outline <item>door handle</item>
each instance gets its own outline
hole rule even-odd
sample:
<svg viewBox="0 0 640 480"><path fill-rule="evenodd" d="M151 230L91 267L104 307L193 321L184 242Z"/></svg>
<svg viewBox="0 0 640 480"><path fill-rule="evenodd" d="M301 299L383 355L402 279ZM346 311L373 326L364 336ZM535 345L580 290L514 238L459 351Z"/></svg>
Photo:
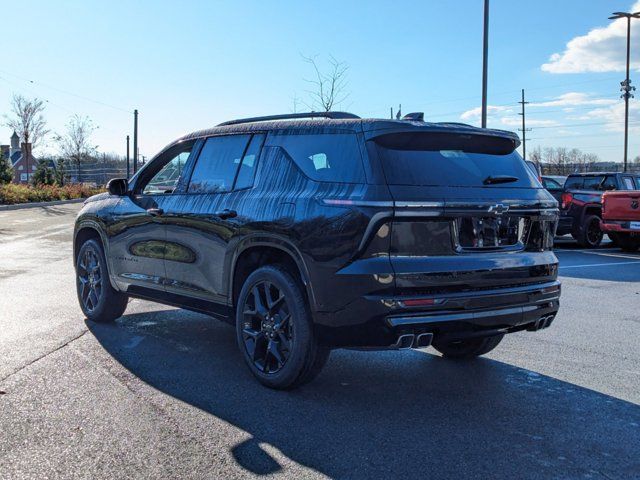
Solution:
<svg viewBox="0 0 640 480"><path fill-rule="evenodd" d="M224 210L216 212L214 215L222 219L234 218L237 216L237 212L235 210L225 209Z"/></svg>
<svg viewBox="0 0 640 480"><path fill-rule="evenodd" d="M159 216L163 214L164 213L163 209L159 208L150 208L146 210L151 216Z"/></svg>

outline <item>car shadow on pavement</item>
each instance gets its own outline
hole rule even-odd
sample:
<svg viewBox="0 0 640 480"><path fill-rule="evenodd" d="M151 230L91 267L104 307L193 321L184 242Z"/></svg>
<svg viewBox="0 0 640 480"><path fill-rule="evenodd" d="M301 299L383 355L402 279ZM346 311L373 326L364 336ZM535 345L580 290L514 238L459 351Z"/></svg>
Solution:
<svg viewBox="0 0 640 480"><path fill-rule="evenodd" d="M269 452L274 447L293 461L333 478L613 478L632 478L640 472L640 406L528 370L486 358L468 362L454 362L420 351L376 352L336 351L317 380L293 392L272 391L258 384L243 363L232 328L209 317L180 310L165 311L127 315L110 325L87 322L88 328L109 354L136 376L158 390L194 406L249 433L252 439L228 447L237 463L252 474L263 475L280 472L284 467Z"/></svg>

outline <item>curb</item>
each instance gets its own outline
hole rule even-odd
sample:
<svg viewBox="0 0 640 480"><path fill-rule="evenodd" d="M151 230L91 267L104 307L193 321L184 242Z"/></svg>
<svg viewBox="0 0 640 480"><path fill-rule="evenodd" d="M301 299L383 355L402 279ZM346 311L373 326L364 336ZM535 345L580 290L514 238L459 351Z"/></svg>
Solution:
<svg viewBox="0 0 640 480"><path fill-rule="evenodd" d="M4 205L0 205L0 211L17 210L21 209L43 207L59 205L79 203L84 202L87 198L78 198L80 199L62 200L46 202L37 202L16 204Z"/></svg>

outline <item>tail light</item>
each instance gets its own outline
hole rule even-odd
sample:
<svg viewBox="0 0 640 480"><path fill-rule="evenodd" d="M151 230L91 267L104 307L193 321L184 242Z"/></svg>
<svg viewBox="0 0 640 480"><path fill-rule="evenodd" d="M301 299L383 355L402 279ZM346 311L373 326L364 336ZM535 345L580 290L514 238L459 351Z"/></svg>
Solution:
<svg viewBox="0 0 640 480"><path fill-rule="evenodd" d="M561 199L561 208L566 210L573 201L573 195L570 193L566 192L562 194Z"/></svg>

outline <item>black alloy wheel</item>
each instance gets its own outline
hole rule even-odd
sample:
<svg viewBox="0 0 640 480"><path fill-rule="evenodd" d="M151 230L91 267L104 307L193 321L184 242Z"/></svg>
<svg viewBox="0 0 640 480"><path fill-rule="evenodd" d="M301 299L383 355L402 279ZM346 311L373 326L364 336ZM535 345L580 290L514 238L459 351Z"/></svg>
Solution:
<svg viewBox="0 0 640 480"><path fill-rule="evenodd" d="M283 368L290 356L294 339L294 334L290 312L286 297L282 291L272 283L266 280L254 284L244 303L242 323L242 335L246 351L256 368L265 374L276 373Z"/></svg>
<svg viewBox="0 0 640 480"><path fill-rule="evenodd" d="M291 389L309 382L318 375L329 358L330 350L318 344L312 316L304 287L295 272L282 265L267 265L258 268L247 277L237 299L236 308L236 327L237 341L244 359L252 374L265 386L276 389Z"/></svg>
<svg viewBox="0 0 640 480"><path fill-rule="evenodd" d="M114 289L111 284L109 279L107 265L101 243L96 239L91 238L82 244L76 258L76 278L77 294L81 309L88 319L97 322L110 322L121 316L126 309L128 301L127 295Z"/></svg>
<svg viewBox="0 0 640 480"><path fill-rule="evenodd" d="M83 249L83 255L79 258L78 265L78 280L80 284L79 289L79 297L83 307L86 312L91 313L95 311L98 306L102 293L102 283L103 277L102 273L100 257L93 247Z"/></svg>
<svg viewBox="0 0 640 480"><path fill-rule="evenodd" d="M600 227L601 221L600 217L596 215L588 215L584 220L580 233L577 239L580 246L588 248L597 248L602 241L604 235Z"/></svg>

